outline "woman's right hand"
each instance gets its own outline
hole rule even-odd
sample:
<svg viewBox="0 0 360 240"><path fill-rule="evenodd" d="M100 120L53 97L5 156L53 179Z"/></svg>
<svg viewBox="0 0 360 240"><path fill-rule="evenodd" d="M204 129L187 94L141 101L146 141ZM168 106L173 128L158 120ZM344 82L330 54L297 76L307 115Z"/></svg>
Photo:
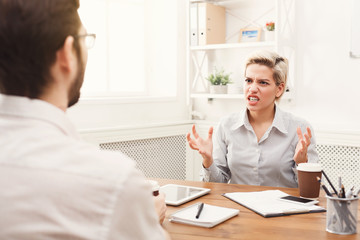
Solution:
<svg viewBox="0 0 360 240"><path fill-rule="evenodd" d="M203 167L208 168L212 165L213 161L212 154L213 148L212 137L213 131L213 127L210 127L208 133L208 138L204 140L200 137L196 131L195 126L194 124L192 127L192 131L194 138L190 138L190 133L187 134L187 140L189 143L190 148L196 150L200 153L203 158Z"/></svg>

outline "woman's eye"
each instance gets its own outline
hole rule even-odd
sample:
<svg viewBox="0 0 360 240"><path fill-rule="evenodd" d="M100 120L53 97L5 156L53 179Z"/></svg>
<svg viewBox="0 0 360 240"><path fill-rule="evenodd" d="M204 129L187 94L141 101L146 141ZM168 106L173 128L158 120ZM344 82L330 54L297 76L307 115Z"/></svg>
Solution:
<svg viewBox="0 0 360 240"><path fill-rule="evenodd" d="M263 85L269 85L269 83L264 81L260 81L260 84Z"/></svg>
<svg viewBox="0 0 360 240"><path fill-rule="evenodd" d="M249 83L253 80L247 78L246 77L245 82Z"/></svg>

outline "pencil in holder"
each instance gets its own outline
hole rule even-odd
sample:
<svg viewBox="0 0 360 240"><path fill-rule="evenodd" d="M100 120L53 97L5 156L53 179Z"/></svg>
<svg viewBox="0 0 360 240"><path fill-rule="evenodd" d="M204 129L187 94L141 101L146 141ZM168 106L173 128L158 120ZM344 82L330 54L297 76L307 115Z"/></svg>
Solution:
<svg viewBox="0 0 360 240"><path fill-rule="evenodd" d="M326 196L327 200L327 204L326 227L326 231L332 233L344 235L355 234L357 231L357 223L358 201L359 197L349 198L340 198L336 197Z"/></svg>

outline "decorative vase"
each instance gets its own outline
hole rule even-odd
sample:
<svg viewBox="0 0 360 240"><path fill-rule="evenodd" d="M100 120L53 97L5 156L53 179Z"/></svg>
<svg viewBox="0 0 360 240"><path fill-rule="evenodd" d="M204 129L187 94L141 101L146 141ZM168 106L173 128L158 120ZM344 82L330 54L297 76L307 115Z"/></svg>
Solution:
<svg viewBox="0 0 360 240"><path fill-rule="evenodd" d="M227 92L227 85L210 85L210 94L226 94Z"/></svg>
<svg viewBox="0 0 360 240"><path fill-rule="evenodd" d="M265 31L265 41L274 41L275 39L275 31Z"/></svg>

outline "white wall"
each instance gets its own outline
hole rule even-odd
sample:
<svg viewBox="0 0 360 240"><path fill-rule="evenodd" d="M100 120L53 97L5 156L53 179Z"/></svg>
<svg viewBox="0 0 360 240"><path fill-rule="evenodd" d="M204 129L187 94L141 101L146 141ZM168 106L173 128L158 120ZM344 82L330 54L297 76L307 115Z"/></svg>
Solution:
<svg viewBox="0 0 360 240"><path fill-rule="evenodd" d="M297 57L297 94L294 107L291 109L294 113L307 119L314 125L315 129L324 129L344 131L350 130L360 132L360 91L360 59L354 59L349 57L350 46L351 28L352 0L337 1L333 0L303 0L296 1L297 39L296 51Z"/></svg>

